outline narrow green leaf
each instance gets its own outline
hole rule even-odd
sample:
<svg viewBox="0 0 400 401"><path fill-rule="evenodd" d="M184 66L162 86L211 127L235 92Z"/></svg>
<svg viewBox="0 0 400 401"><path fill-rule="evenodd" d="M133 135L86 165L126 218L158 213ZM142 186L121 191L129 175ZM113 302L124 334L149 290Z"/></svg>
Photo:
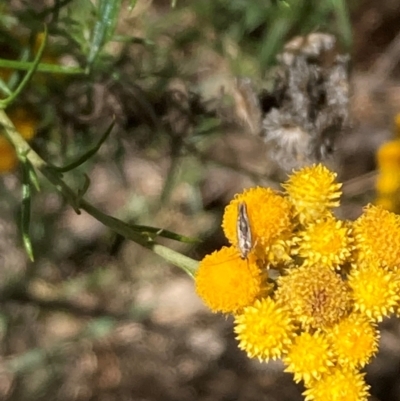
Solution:
<svg viewBox="0 0 400 401"><path fill-rule="evenodd" d="M72 162L66 166L60 167L55 166L51 166L52 169L56 171L61 173L70 171L76 168L84 163L97 153L101 146L106 140L110 134L115 124L115 120L112 121L112 122L97 144L83 155L81 156L76 160Z"/></svg>
<svg viewBox="0 0 400 401"><path fill-rule="evenodd" d="M336 14L339 30L345 46L349 50L352 44L352 31L351 24L348 7L346 0L332 0L332 6Z"/></svg>
<svg viewBox="0 0 400 401"><path fill-rule="evenodd" d="M22 168L23 172L22 179L22 198L20 222L21 222L21 230L22 238L25 250L29 258L33 263L34 257L32 244L30 238L30 233L31 205L31 192L30 171L30 167L28 163L22 163Z"/></svg>
<svg viewBox="0 0 400 401"><path fill-rule="evenodd" d="M264 39L260 42L263 43L261 49L260 58L263 65L266 66L272 64L278 49L290 27L290 19L285 15L279 15L275 21L269 26L268 31L264 35ZM280 9L281 13L283 10L287 11L283 8Z"/></svg>
<svg viewBox="0 0 400 401"><path fill-rule="evenodd" d="M186 243L200 243L201 241L200 239L183 236L162 228L153 227L141 225L128 225L133 229L140 232L141 234L146 235L153 239L157 237L162 237Z"/></svg>
<svg viewBox="0 0 400 401"><path fill-rule="evenodd" d="M82 188L79 188L76 194L77 195L72 198L71 199L71 205L74 209L76 214L81 214L81 202L86 193L89 188L90 184L90 179L88 175L84 173L85 182L84 180Z"/></svg>
<svg viewBox="0 0 400 401"><path fill-rule="evenodd" d="M85 74L85 70L81 68L77 67L72 67L43 63L39 63L36 69L37 72L48 73L61 74L70 75ZM1 59L0 57L0 68L8 68L20 70L29 70L33 68L34 62L21 61Z"/></svg>
<svg viewBox="0 0 400 401"><path fill-rule="evenodd" d="M12 92L5 82L1 79L0 80L0 91L1 91L7 96L13 95L12 94Z"/></svg>
<svg viewBox="0 0 400 401"><path fill-rule="evenodd" d="M14 92L7 98L1 101L0 102L0 108L4 109L12 103L19 95L27 85L35 72L38 66L43 54L47 41L47 27L45 24L44 31L44 37L38 52L33 63L31 69L27 73L18 86Z"/></svg>
<svg viewBox="0 0 400 401"><path fill-rule="evenodd" d="M153 40L146 38L142 38L130 35L114 35L111 39L115 42L127 43L138 44L145 46L155 46L156 44Z"/></svg>
<svg viewBox="0 0 400 401"><path fill-rule="evenodd" d="M26 162L29 166L29 180L37 192L40 192L40 186L38 177L34 168L28 159L27 158Z"/></svg>
<svg viewBox="0 0 400 401"><path fill-rule="evenodd" d="M83 185L82 188L79 189L77 193L77 203L79 207L80 201L86 193L89 187L91 182L89 176L86 174L84 174L84 178L85 180Z"/></svg>
<svg viewBox="0 0 400 401"><path fill-rule="evenodd" d="M24 153L18 152L17 154L20 161L22 165L26 171L29 181L30 185L34 187L37 192L40 192L40 187L39 180L37 176L36 171L34 167L27 156L31 150L28 147L27 151L22 152Z"/></svg>
<svg viewBox="0 0 400 401"><path fill-rule="evenodd" d="M93 34L87 61L89 67L93 64L99 53L104 44L110 39L114 32L115 27L118 17L122 1L120 0L100 0L98 11L99 18L95 24L93 31Z"/></svg>

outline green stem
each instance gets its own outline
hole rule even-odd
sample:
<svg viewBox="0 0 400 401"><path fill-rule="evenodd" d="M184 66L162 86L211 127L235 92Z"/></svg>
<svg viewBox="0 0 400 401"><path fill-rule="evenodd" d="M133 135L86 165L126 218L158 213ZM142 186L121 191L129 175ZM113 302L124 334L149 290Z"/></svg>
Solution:
<svg viewBox="0 0 400 401"><path fill-rule="evenodd" d="M4 109L9 105L14 102L14 101L20 94L25 88L28 84L33 75L36 71L43 54L47 41L47 27L45 26L44 34L44 38L30 70L29 70L16 89L12 93L10 96L0 102L0 107Z"/></svg>
<svg viewBox="0 0 400 401"><path fill-rule="evenodd" d="M36 72L50 73L61 74L85 74L85 70L79 67L72 67L57 65L58 64L39 63L36 69ZM17 61L13 60L0 59L0 68L8 68L18 70L31 70L34 63L32 62Z"/></svg>
<svg viewBox="0 0 400 401"><path fill-rule="evenodd" d="M129 239L151 250L164 259L182 269L193 278L197 269L198 262L169 248L154 242L151 238L147 238L139 233L124 222L102 212L87 201L83 199L71 188L63 181L61 174L56 171L43 160L29 145L16 130L14 126L4 111L0 109L0 124L3 128L5 135L19 154L23 154L36 169L41 172L46 179L51 182L73 208L80 214L80 209L85 211L103 224L124 237Z"/></svg>

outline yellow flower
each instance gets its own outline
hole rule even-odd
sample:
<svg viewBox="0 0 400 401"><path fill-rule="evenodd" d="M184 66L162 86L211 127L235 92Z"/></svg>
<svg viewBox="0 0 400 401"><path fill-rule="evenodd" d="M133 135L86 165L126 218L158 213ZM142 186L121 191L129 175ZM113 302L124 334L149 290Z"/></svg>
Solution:
<svg viewBox="0 0 400 401"><path fill-rule="evenodd" d="M34 137L36 128L38 121L36 114L26 106L22 107L21 105L17 107L13 108L9 111L8 115L11 120L15 126L16 130L21 134L23 138L29 141Z"/></svg>
<svg viewBox="0 0 400 401"><path fill-rule="evenodd" d="M400 266L400 216L394 214L386 210L379 206L368 205L364 210L363 214L355 221L353 226L354 230L355 244L358 254L359 259L372 258L378 260L384 265L390 268Z"/></svg>
<svg viewBox="0 0 400 401"><path fill-rule="evenodd" d="M283 185L298 214L300 222L303 224L320 219L331 214L330 209L339 206L339 200L341 193L340 189L343 184L335 183L336 174L330 171L324 166L320 164L309 167L306 167L292 173L287 181Z"/></svg>
<svg viewBox="0 0 400 401"><path fill-rule="evenodd" d="M243 201L246 205L251 231L253 244L255 248L255 253L259 259L267 259L271 264L276 259L289 259L289 240L294 225L292 215L292 208L290 202L275 191L269 188L256 187L247 190L235 197L225 209L222 226L225 234L229 241L234 246L238 246L237 230L238 206Z"/></svg>
<svg viewBox="0 0 400 401"><path fill-rule="evenodd" d="M253 306L249 306L243 309L243 312L235 317L235 332L239 341L239 348L245 351L250 358L256 357L261 361L279 358L286 351L291 342L293 336L294 328L293 324L286 310L277 306L277 304L270 298L265 298L255 302Z"/></svg>
<svg viewBox="0 0 400 401"><path fill-rule="evenodd" d="M325 334L318 332L311 334L307 332L304 332L295 338L294 342L287 355L283 359L283 361L287 366L284 371L293 373L295 382L299 382L303 379L306 384L313 380L319 380L323 374L328 373L334 365L335 361L334 355L330 348L330 344Z"/></svg>
<svg viewBox="0 0 400 401"><path fill-rule="evenodd" d="M376 187L377 197L375 201L375 204L380 206L389 211L394 212L400 212L400 162L397 166L390 168L380 168L379 174L376 183ZM400 146L400 141L398 140L396 141L399 142L399 148Z"/></svg>
<svg viewBox="0 0 400 401"><path fill-rule="evenodd" d="M359 368L364 367L376 353L378 349L379 332L374 324L368 321L366 317L357 313L351 313L348 317L342 320L328 332L328 337L338 358L338 362L342 367Z"/></svg>
<svg viewBox="0 0 400 401"><path fill-rule="evenodd" d="M263 291L263 285L262 274L253 257L246 260L241 259L236 249L232 247L223 247L222 249L206 256L200 263L195 279L197 293L203 300L208 307L214 312L219 312L232 313L244 307L252 304L255 300Z"/></svg>
<svg viewBox="0 0 400 401"><path fill-rule="evenodd" d="M292 313L294 319L299 322L305 330L314 329L324 329L328 328L336 323L348 313L351 306L351 295L347 284L343 281L339 275L325 266L316 265L290 269L287 275L278 278L278 288L275 295L275 299L279 305L286 305Z"/></svg>
<svg viewBox="0 0 400 401"><path fill-rule="evenodd" d="M382 207L387 210L392 212L396 212L399 208L399 203L397 199L396 199L392 196L380 196L375 200L375 204Z"/></svg>
<svg viewBox="0 0 400 401"><path fill-rule="evenodd" d="M376 189L380 197L389 197L395 195L400 188L400 165L398 168L391 170L383 172L381 171L377 179L376 185Z"/></svg>
<svg viewBox="0 0 400 401"><path fill-rule="evenodd" d="M376 190L377 196L375 204L380 205L386 209L398 213L400 210L400 114L396 115L394 122L395 139L381 145L377 152L377 164L379 173L376 182Z"/></svg>
<svg viewBox="0 0 400 401"><path fill-rule="evenodd" d="M381 145L377 153L377 162L379 170L385 170L400 169L400 141L397 139L385 143Z"/></svg>
<svg viewBox="0 0 400 401"><path fill-rule="evenodd" d="M350 227L346 222L338 220L330 216L329 218L309 224L295 239L297 246L294 253L305 259L303 264L317 264L317 263L331 267L336 267L346 262L351 255L353 248L353 240Z"/></svg>
<svg viewBox="0 0 400 401"><path fill-rule="evenodd" d="M392 314L396 305L400 300L399 276L397 272L389 269L382 268L377 260L371 259L361 263L357 266L353 266L348 277L348 283L352 290L355 310L364 314L373 321L382 321L383 317Z"/></svg>
<svg viewBox="0 0 400 401"><path fill-rule="evenodd" d="M37 119L35 114L27 109L20 106L11 109L7 114L15 126L17 131L27 140L33 139L37 123ZM16 166L18 162L17 156L13 147L9 142L2 134L0 129L0 172L7 172L13 170Z"/></svg>
<svg viewBox="0 0 400 401"><path fill-rule="evenodd" d="M16 166L18 162L18 160L13 147L9 142L4 136L0 136L0 173L9 171L13 170Z"/></svg>
<svg viewBox="0 0 400 401"><path fill-rule="evenodd" d="M303 394L305 397L305 401L367 401L369 393L368 392L370 386L365 383L364 376L365 374L352 370L344 370L338 367L333 371L326 375L320 380L313 382Z"/></svg>

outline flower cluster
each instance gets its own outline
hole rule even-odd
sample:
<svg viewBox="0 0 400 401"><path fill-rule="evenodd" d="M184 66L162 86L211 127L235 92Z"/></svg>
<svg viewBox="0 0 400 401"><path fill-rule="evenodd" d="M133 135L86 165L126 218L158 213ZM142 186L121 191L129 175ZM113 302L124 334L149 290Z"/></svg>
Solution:
<svg viewBox="0 0 400 401"><path fill-rule="evenodd" d="M237 195L225 209L222 226L231 245L205 257L200 263L196 278L196 291L212 311L234 314L235 322L234 329L241 349L250 357L264 361L281 358L287 371L292 373L296 382L303 381L306 389L304 393L306 401L335 400L358 401L367 400L369 387L361 370L377 352L379 336L377 323L390 314L400 312L400 217L378 206L368 205L356 221L339 220L331 210L339 205L341 185L335 182L336 175L320 164L295 171L283 185L283 193L260 187L249 189ZM251 250L244 255L240 248L242 235L251 243ZM241 232L239 221L245 217L250 232ZM240 216L240 206L246 204L246 216Z"/></svg>

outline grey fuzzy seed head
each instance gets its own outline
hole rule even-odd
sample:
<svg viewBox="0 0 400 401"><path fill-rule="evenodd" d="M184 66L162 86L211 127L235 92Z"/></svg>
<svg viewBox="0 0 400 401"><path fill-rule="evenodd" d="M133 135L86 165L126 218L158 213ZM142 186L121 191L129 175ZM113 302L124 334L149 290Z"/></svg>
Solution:
<svg viewBox="0 0 400 401"><path fill-rule="evenodd" d="M348 77L349 56L338 54L336 47L336 40L333 35L314 33L304 37L297 37L290 41L285 47L283 52L278 56L279 70L275 78L273 90L266 94L276 100L276 105L264 111L260 136L266 144L268 160L275 164L278 170L284 173L288 173L293 169L319 162L324 162L332 154L337 137L343 132L348 125L349 86Z"/></svg>

